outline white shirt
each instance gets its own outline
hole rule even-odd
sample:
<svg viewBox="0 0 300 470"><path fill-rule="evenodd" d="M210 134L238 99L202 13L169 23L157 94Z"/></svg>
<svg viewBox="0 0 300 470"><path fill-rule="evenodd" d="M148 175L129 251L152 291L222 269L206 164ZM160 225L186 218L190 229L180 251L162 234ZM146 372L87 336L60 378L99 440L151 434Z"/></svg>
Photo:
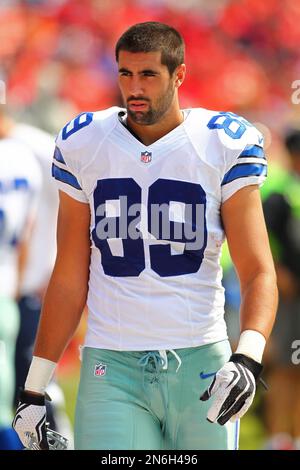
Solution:
<svg viewBox="0 0 300 470"><path fill-rule="evenodd" d="M34 156L40 168L42 179L41 191L38 200L35 222L28 250L28 256L25 270L23 276L21 287L21 293L24 295L29 295L45 287L48 281L54 265L56 253L56 226L58 207L58 195L55 183L51 177L51 167L55 144L54 138L46 132L32 126L23 124L19 124L15 126L11 137L30 149Z"/></svg>
<svg viewBox="0 0 300 470"><path fill-rule="evenodd" d="M32 153L27 148L9 138L0 140L0 296L15 297L18 280L18 244L24 235L29 220L34 217L41 181L41 177L39 168Z"/></svg>
<svg viewBox="0 0 300 470"><path fill-rule="evenodd" d="M114 107L100 112L82 114L65 126L58 136L53 168L53 174L60 189L77 200L91 206L91 253L88 305L89 314L86 346L119 350L155 350L183 348L211 343L227 338L224 316L224 293L220 263L220 253L224 235L220 217L220 205L243 186L263 183L266 173L266 161L263 154L261 134L249 123L236 115L201 109L186 110L186 121L148 147L134 137L120 121L119 114L122 109ZM161 208L165 213L160 221L157 212ZM109 231L109 239L102 239L105 231Z"/></svg>

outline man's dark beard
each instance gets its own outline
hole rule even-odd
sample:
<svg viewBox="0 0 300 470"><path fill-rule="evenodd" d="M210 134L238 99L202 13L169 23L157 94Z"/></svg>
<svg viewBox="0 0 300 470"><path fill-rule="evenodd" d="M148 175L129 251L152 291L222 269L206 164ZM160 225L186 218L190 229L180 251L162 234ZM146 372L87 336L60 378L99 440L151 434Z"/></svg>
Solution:
<svg viewBox="0 0 300 470"><path fill-rule="evenodd" d="M147 112L137 111L133 111L127 108L127 112L132 121L138 124L147 125L152 125L160 121L163 117L170 107L173 100L174 94L174 89L171 83L165 94L158 99L157 105L155 109L151 107L150 102L149 102L149 109Z"/></svg>

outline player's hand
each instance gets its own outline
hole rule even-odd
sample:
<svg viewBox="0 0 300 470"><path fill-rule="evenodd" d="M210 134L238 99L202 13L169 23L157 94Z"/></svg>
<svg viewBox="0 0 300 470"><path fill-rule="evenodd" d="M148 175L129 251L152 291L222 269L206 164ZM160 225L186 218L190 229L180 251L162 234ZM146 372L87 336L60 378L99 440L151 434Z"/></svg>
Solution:
<svg viewBox="0 0 300 470"><path fill-rule="evenodd" d="M207 420L213 423L217 422L222 426L229 420L233 422L242 417L246 412L252 403L256 389L256 383L262 371L262 365L254 360L242 354L233 354L229 360L217 373L208 389L201 395L200 400L205 401L213 397L214 401L207 414Z"/></svg>
<svg viewBox="0 0 300 470"><path fill-rule="evenodd" d="M23 390L20 394L20 399L12 425L19 437L24 447L28 448L29 444L32 439L37 442L40 449L43 450L48 450L49 448L46 433L46 415L45 396L31 393Z"/></svg>

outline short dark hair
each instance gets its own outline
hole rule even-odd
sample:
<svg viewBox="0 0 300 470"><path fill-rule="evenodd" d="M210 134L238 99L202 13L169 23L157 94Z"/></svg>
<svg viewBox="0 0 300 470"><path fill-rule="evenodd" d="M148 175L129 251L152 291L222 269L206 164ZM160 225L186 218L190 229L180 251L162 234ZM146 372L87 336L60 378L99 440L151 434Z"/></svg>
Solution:
<svg viewBox="0 0 300 470"><path fill-rule="evenodd" d="M161 63L167 67L171 76L177 67L184 62L184 56L185 46L183 38L177 30L170 26L159 22L142 22L134 25L124 32L117 42L115 52L117 63L119 58L119 51L122 50L135 53L144 52L144 53L161 51Z"/></svg>
<svg viewBox="0 0 300 470"><path fill-rule="evenodd" d="M290 154L300 154L300 130L298 129L291 129L286 135L284 140L285 144L286 147Z"/></svg>

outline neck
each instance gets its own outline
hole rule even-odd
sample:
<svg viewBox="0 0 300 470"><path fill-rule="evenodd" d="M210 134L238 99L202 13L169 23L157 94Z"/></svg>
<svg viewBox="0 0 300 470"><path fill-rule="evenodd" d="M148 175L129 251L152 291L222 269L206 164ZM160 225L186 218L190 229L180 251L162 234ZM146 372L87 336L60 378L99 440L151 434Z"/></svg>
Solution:
<svg viewBox="0 0 300 470"><path fill-rule="evenodd" d="M150 145L164 136L182 123L184 119L183 114L180 109L178 103L177 106L172 106L162 118L160 121L152 125L144 125L134 122L128 115L127 120L127 125L141 141L145 145Z"/></svg>

